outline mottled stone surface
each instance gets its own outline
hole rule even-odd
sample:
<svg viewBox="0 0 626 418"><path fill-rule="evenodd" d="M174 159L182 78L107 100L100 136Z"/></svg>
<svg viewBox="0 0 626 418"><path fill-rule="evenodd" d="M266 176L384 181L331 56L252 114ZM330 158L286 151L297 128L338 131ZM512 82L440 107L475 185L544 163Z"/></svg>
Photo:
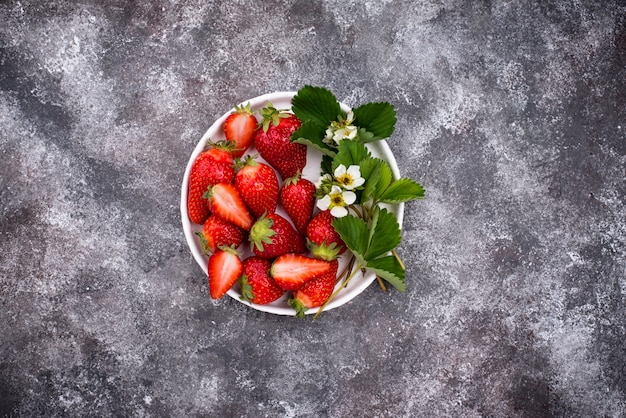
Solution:
<svg viewBox="0 0 626 418"><path fill-rule="evenodd" d="M626 416L626 6L623 1L460 1L174 1L87 2L0 1L0 416L433 417ZM272 91L296 90L304 84L327 86L347 105L387 99L397 107L399 123L390 144L402 173L426 185L428 199L407 204L401 253L407 265L408 291L383 293L375 284L348 305L328 312L316 321L281 317L255 311L229 298L215 302L209 299L205 277L184 243L178 206L182 176L189 155L208 126L236 103Z"/></svg>

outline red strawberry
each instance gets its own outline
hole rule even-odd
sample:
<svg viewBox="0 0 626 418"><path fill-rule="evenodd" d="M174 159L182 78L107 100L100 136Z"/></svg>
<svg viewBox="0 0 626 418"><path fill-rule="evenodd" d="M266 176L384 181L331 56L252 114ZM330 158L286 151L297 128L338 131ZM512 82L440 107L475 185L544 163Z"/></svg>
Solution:
<svg viewBox="0 0 626 418"><path fill-rule="evenodd" d="M211 255L208 261L208 279L210 294L213 299L219 299L231 288L241 275L243 270L243 265L236 250L231 247L222 247Z"/></svg>
<svg viewBox="0 0 626 418"><path fill-rule="evenodd" d="M308 224L306 233L310 250L316 258L321 258L327 260L332 260L347 250L344 242L336 231L332 225L333 217L329 210L325 210L318 213Z"/></svg>
<svg viewBox="0 0 626 418"><path fill-rule="evenodd" d="M307 309L321 306L333 293L337 278L338 263L337 259L330 262L331 270L308 281L293 293L293 298L289 300L289 304L296 310L298 317L304 317L304 313Z"/></svg>
<svg viewBox="0 0 626 418"><path fill-rule="evenodd" d="M302 253L307 250L304 238L297 232L289 221L283 217L275 213L271 213L263 216L255 222L250 230L249 239L252 245L253 252L260 257L268 259L274 258L287 253Z"/></svg>
<svg viewBox="0 0 626 418"><path fill-rule="evenodd" d="M236 106L235 109L226 119L223 126L226 140L232 143L234 148L231 154L235 157L241 157L253 141L255 132L257 129L258 123L250 107L250 102L246 105Z"/></svg>
<svg viewBox="0 0 626 418"><path fill-rule="evenodd" d="M298 254L294 254L290 253L279 256L274 262L270 269L270 274L279 286L285 290L296 290L306 283L307 281L326 273L331 269L331 263L327 261L313 258Z"/></svg>
<svg viewBox="0 0 626 418"><path fill-rule="evenodd" d="M208 206L211 211L225 220L245 230L250 230L254 221L245 205L243 200L234 185L227 183L220 183L210 187L204 195L208 200Z"/></svg>
<svg viewBox="0 0 626 418"><path fill-rule="evenodd" d="M310 181L302 177L299 171L295 176L288 178L283 185L280 191L280 202L287 214L293 222L297 230L302 234L306 234L306 229L314 210L316 198L315 199L316 186Z"/></svg>
<svg viewBox="0 0 626 418"><path fill-rule="evenodd" d="M277 204L279 189L279 185L277 177L273 169L265 163L255 161L253 158L247 158L244 162L243 168L240 169L235 176L235 186L250 210L255 217L260 217L265 213L271 213L275 212Z"/></svg>
<svg viewBox="0 0 626 418"><path fill-rule="evenodd" d="M239 247L245 237L244 231L239 227L226 221L222 218L212 214L204 223L202 232L198 232L195 234L199 236L203 249L204 253L213 253L217 250L219 246L228 246Z"/></svg>
<svg viewBox="0 0 626 418"><path fill-rule="evenodd" d="M192 165L189 176L189 180L187 204L188 214L190 221L197 224L203 224L206 219L211 214L203 195L210 184L211 185L223 182L230 183L234 177L234 162L231 154L222 147L215 147L199 154Z"/></svg>
<svg viewBox="0 0 626 418"><path fill-rule="evenodd" d="M270 303L281 297L286 292L278 286L273 278L269 276L269 271L271 267L271 261L256 256L252 256L243 261L243 274L240 279L241 291L242 294L241 299L258 304L265 304Z"/></svg>
<svg viewBox="0 0 626 418"><path fill-rule="evenodd" d="M262 129L257 130L255 137L255 146L262 157L279 172L283 180L290 177L294 176L298 171L302 171L306 163L306 155L307 149L305 145L291 142L291 135L301 126L301 121L293 114L278 110L268 102L267 107L261 111L263 118Z"/></svg>

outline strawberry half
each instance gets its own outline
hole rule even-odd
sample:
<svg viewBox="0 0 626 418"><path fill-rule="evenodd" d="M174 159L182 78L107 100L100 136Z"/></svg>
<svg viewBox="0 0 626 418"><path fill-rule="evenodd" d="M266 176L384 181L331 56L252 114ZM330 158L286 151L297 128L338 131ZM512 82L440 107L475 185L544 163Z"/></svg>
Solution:
<svg viewBox="0 0 626 418"><path fill-rule="evenodd" d="M252 256L243 261L243 274L239 280L242 295L240 299L259 304L265 304L270 303L281 297L286 292L278 286L273 278L269 276L269 271L271 267L271 261L256 256Z"/></svg>
<svg viewBox="0 0 626 418"><path fill-rule="evenodd" d="M262 157L273 167L277 170L283 180L293 176L299 171L303 170L306 164L306 157L307 149L306 145L291 142L291 135L301 126L301 121L293 114L277 110L272 104L268 102L266 107L261 112L263 118L262 129L257 130L254 139L256 148Z"/></svg>
<svg viewBox="0 0 626 418"><path fill-rule="evenodd" d="M256 256L268 259L274 258L287 253L304 253L307 249L304 238L297 232L289 221L280 215L275 213L270 213L263 216L255 222L250 230L249 239L252 245L252 249Z"/></svg>
<svg viewBox="0 0 626 418"><path fill-rule="evenodd" d="M309 249L315 257L327 260L332 260L347 250L344 242L336 231L332 224L334 218L328 209L320 212L312 218L307 227L306 233Z"/></svg>
<svg viewBox="0 0 626 418"><path fill-rule="evenodd" d="M227 183L220 183L210 187L204 195L208 200L208 206L211 211L225 220L245 230L250 230L254 221L247 208L242 198L234 185Z"/></svg>
<svg viewBox="0 0 626 418"><path fill-rule="evenodd" d="M254 160L253 158L249 157L242 162L243 166L236 174L234 184L248 207L254 216L258 218L265 213L271 213L275 212L277 204L279 189L278 179L273 169L266 164Z"/></svg>
<svg viewBox="0 0 626 418"><path fill-rule="evenodd" d="M220 299L237 281L241 275L243 270L243 265L236 250L231 247L222 247L211 255L208 261L208 279L210 294L213 299Z"/></svg>
<svg viewBox="0 0 626 418"><path fill-rule="evenodd" d="M331 263L327 261L313 258L298 254L290 254L281 255L275 260L270 269L270 275L283 290L296 290L310 280L326 273L331 269Z"/></svg>
<svg viewBox="0 0 626 418"><path fill-rule="evenodd" d="M221 217L214 215L210 215L205 222L203 226L202 232L197 232L196 234L200 239L204 253L206 254L216 252L219 246L232 246L236 248L242 243L245 237L244 231L239 227L226 221Z"/></svg>
<svg viewBox="0 0 626 418"><path fill-rule="evenodd" d="M316 200L315 196L316 188L312 182L302 177L299 171L295 176L288 178L284 183L280 191L279 200L285 211L293 222L297 230L302 234L306 234L307 226L312 216Z"/></svg>
<svg viewBox="0 0 626 418"><path fill-rule="evenodd" d="M251 144L254 138L255 133L257 129L258 123L250 107L250 102L246 105L236 106L234 111L226 118L223 127L225 135L227 141L233 144L232 156L236 157L241 157Z"/></svg>
<svg viewBox="0 0 626 418"><path fill-rule="evenodd" d="M289 304L296 310L296 316L300 317L304 317L306 310L312 308L321 306L333 293L337 278L338 264L337 260L330 261L330 267L329 271L308 281L298 289L293 292L293 297L289 300Z"/></svg>
<svg viewBox="0 0 626 418"><path fill-rule="evenodd" d="M234 162L232 156L227 150L220 146L216 146L199 154L192 165L189 176L187 205L188 215L191 222L202 225L211 213L203 196L209 186L219 183L228 183L232 182L235 174L234 169Z"/></svg>

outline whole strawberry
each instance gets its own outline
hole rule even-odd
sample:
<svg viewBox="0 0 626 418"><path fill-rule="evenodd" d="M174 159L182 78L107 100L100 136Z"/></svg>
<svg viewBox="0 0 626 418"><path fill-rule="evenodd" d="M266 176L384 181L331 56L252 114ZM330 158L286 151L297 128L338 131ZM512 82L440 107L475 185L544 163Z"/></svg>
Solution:
<svg viewBox="0 0 626 418"><path fill-rule="evenodd" d="M293 292L293 297L289 300L289 304L296 310L296 316L300 317L304 317L306 310L312 308L321 306L333 293L337 277L338 263L337 259L330 262L330 270L306 282L298 289Z"/></svg>
<svg viewBox="0 0 626 418"><path fill-rule="evenodd" d="M334 218L328 209L320 212L312 218L307 227L306 234L308 241L309 249L316 258L321 258L327 260L332 260L347 250L344 242L336 231L332 224Z"/></svg>
<svg viewBox="0 0 626 418"><path fill-rule="evenodd" d="M219 183L208 188L204 196L208 201L208 207L213 213L225 220L245 230L250 230L254 221L235 186L229 183Z"/></svg>
<svg viewBox="0 0 626 418"><path fill-rule="evenodd" d="M249 157L242 162L243 167L236 173L234 184L248 207L254 216L259 218L265 213L271 213L275 212L277 204L279 189L278 179L273 169L266 164L254 160L253 158Z"/></svg>
<svg viewBox="0 0 626 418"><path fill-rule="evenodd" d="M262 129L257 130L254 140L256 148L262 157L273 167L277 170L283 180L293 176L299 171L303 170L306 164L306 157L307 149L305 145L291 142L291 135L301 126L301 121L293 114L277 110L269 101L266 107L260 111L263 118Z"/></svg>
<svg viewBox="0 0 626 418"><path fill-rule="evenodd" d="M210 294L213 299L219 299L234 285L241 275L243 271L243 265L236 250L231 247L221 247L209 257L208 264L208 279Z"/></svg>
<svg viewBox="0 0 626 418"><path fill-rule="evenodd" d="M287 253L304 253L307 249L304 238L297 232L289 221L280 215L275 213L268 213L257 220L250 230L249 238L253 251L257 256L268 259L274 258Z"/></svg>
<svg viewBox="0 0 626 418"><path fill-rule="evenodd" d="M279 298L286 292L278 286L273 278L269 276L269 271L271 267L271 261L256 256L252 256L243 261L243 273L239 281L242 295L241 299L257 304L268 304Z"/></svg>
<svg viewBox="0 0 626 418"><path fill-rule="evenodd" d="M234 110L226 119L223 126L226 140L233 145L232 155L235 157L241 157L251 144L254 138L254 135L257 129L258 123L250 107L250 102L246 105L236 106Z"/></svg>
<svg viewBox="0 0 626 418"><path fill-rule="evenodd" d="M203 224L208 217L210 213L207 203L203 196L209 186L220 183L229 183L233 181L235 173L234 168L234 162L232 156L228 150L220 146L216 146L199 154L192 165L189 176L187 204L188 214L190 221L197 224Z"/></svg>
<svg viewBox="0 0 626 418"><path fill-rule="evenodd" d="M280 191L279 200L285 211L293 222L297 230L302 234L306 234L307 226L312 216L316 200L315 196L316 188L314 184L307 179L301 177L300 171L295 176L288 178L283 184Z"/></svg>
<svg viewBox="0 0 626 418"><path fill-rule="evenodd" d="M245 237L245 232L239 227L231 223L226 221L220 217L215 215L210 215L205 222L202 231L195 234L199 237L205 254L209 253L213 253L217 250L219 246L231 246L237 248L243 241Z"/></svg>

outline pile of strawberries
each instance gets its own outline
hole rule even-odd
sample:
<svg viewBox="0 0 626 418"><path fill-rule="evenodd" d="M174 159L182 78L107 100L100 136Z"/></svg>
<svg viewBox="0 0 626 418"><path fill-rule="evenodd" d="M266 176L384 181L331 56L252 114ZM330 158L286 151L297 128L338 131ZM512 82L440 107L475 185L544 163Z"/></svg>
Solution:
<svg viewBox="0 0 626 418"><path fill-rule="evenodd" d="M236 107L226 119L223 126L225 141L210 144L195 160L190 170L187 207L190 221L204 226L198 235L206 254L210 254L208 264L208 280L211 297L218 300L238 281L244 299L256 304L269 304L291 291L289 303L301 317L307 309L321 306L331 295L337 280L338 256L347 249L332 225L333 216L327 210L315 213L316 189L314 183L300 176L306 164L307 146L291 142L290 137L302 124L294 114L274 108L270 103L260 111L261 119L259 123L249 104ZM259 154L268 164L244 154L253 144ZM253 255L243 260L238 248L247 242ZM280 205L289 219L275 212Z"/></svg>

